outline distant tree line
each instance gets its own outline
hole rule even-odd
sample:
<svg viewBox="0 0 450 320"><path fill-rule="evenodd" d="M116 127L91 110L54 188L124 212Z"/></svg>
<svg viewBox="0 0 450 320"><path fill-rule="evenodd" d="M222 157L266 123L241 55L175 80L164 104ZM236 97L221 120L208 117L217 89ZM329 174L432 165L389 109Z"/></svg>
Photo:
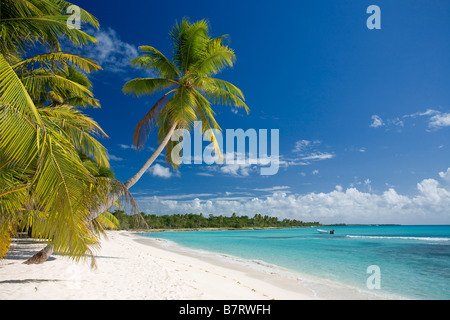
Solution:
<svg viewBox="0 0 450 320"><path fill-rule="evenodd" d="M320 226L320 222L305 222L294 219L284 219L280 220L276 217L267 216L267 215L256 214L251 218L247 216L237 216L235 212L230 216L226 216L220 215L218 216L210 214L207 218L202 213L198 214L187 213L185 214L161 215L140 213L140 215L130 215L121 210L116 210L113 214L118 220L120 229L167 229L215 228L244 228L293 227Z"/></svg>

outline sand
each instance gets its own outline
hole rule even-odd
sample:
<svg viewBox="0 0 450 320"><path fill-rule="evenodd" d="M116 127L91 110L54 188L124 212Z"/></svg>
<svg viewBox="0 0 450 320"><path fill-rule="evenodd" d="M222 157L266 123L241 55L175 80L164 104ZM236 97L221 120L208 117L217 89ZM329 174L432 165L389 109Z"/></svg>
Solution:
<svg viewBox="0 0 450 320"><path fill-rule="evenodd" d="M281 278L279 274L259 271L247 267L225 263L219 259L207 258L168 250L158 245L157 240L143 239L134 233L123 231L107 231L107 238L102 239L101 247L96 253L96 269L90 268L89 263L76 263L65 257L54 255L42 265L26 265L21 263L44 246L25 239L17 239L12 245L8 256L0 262L0 300L14 299L68 299L125 300L129 299L138 300L148 299L155 300L267 300L271 299L284 300L314 299L313 293L299 282Z"/></svg>

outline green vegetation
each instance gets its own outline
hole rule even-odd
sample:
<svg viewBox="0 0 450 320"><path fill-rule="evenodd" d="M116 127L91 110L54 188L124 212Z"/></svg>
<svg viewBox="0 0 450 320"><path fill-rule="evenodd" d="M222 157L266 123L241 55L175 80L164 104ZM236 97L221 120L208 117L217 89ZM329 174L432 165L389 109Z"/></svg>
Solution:
<svg viewBox="0 0 450 320"><path fill-rule="evenodd" d="M297 227L320 226L320 222L306 222L295 220L285 219L279 221L277 217L263 216L260 214L255 214L251 219L247 216L237 216L234 212L231 217L222 215L216 216L211 214L207 218L201 214L194 214L190 213L186 214L160 215L140 213L142 217L129 215L121 210L116 210L113 214L119 222L119 228L124 229L142 229L143 227L141 218L145 221L150 229L186 229L209 228L227 228L231 229L240 228L267 228L272 227L276 228Z"/></svg>
<svg viewBox="0 0 450 320"><path fill-rule="evenodd" d="M242 91L233 84L215 77L223 70L233 66L236 57L233 50L226 45L227 35L212 37L207 21L202 20L192 23L185 19L175 25L169 34L172 46L172 59L168 58L152 46L140 46L142 55L132 60L131 64L151 71L154 77L132 79L123 86L123 93L139 96L166 92L137 125L134 137L136 147L142 147L153 124L158 128L158 147L140 170L124 184L116 180L109 169L108 152L98 139L108 137L99 125L79 109L89 107L100 107L100 103L94 96L88 74L102 69L94 60L71 53L69 49L62 52L61 43L80 47L98 40L78 28L69 28L67 10L72 4L63 0L1 0L0 5L0 260L6 256L12 239L19 231L27 231L32 238L46 241L47 246L26 262L31 263L43 263L53 251L78 261L92 255L93 249L98 246L100 233L104 227L111 228L119 222L123 228L130 228L150 222L150 227L266 227L284 223L258 215L251 219L244 217L213 217L205 218L201 215L147 216L134 215L141 220L117 214L118 220L106 211L123 197L136 208L128 189L136 183L165 148L166 161L176 167L180 164L177 159L171 159L172 149L177 142L169 140L176 129L192 130L195 121L202 121L202 134L209 129L221 130L214 117L213 105L225 105L247 109ZM80 21L87 27L99 28L98 19L80 7ZM209 139L220 154L215 136L212 132Z"/></svg>
<svg viewBox="0 0 450 320"><path fill-rule="evenodd" d="M165 148L166 162L176 169L180 164L180 159L172 159L172 151L179 141L170 140L176 129L184 129L189 131L193 128L195 121L201 121L202 134L209 131L209 139L220 159L224 160L212 129L222 130L216 120L213 106L222 105L237 107L242 107L248 112L249 108L245 103L244 95L240 89L231 83L215 77L226 68L232 67L236 58L234 51L226 45L227 35L213 37L210 33L208 23L204 20L191 23L186 17L180 24L176 23L169 34L173 53L171 60L154 47L145 45L138 47L143 55L131 60L131 64L150 71L155 76L150 78L136 78L125 83L122 90L126 94L131 94L138 97L165 92L156 103L138 123L135 130L133 142L137 149L143 147L151 129L155 125L158 129L158 147L137 173L124 183L124 188L129 189L140 179ZM112 206L113 203L123 195L122 190L118 188L117 192L112 193L107 201L90 213L93 219Z"/></svg>
<svg viewBox="0 0 450 320"><path fill-rule="evenodd" d="M19 230L26 230L33 238L47 241L46 254L30 263L41 263L53 251L80 260L91 254L99 239L99 232L105 223L113 222L106 215L95 222L88 218L89 211L107 198L111 191L121 187L108 172L109 164L106 148L96 139L108 136L97 123L79 109L87 107L101 107L91 91L92 85L86 74L102 69L95 61L61 50L60 40L78 47L98 40L80 30L67 28L67 8L72 4L62 0L1 0L0 5L0 204L0 260L8 253L11 240ZM80 8L81 22L98 29L99 23L95 17Z"/></svg>

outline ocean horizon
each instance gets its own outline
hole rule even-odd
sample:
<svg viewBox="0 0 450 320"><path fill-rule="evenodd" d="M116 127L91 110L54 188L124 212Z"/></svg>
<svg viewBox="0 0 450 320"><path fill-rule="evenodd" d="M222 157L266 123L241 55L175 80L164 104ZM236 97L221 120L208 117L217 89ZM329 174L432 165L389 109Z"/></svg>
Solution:
<svg viewBox="0 0 450 320"><path fill-rule="evenodd" d="M333 297L348 299L450 299L450 225L353 225L348 226L313 227L247 230L218 230L172 231L138 233L142 236L164 240L164 246L170 250L194 252L198 255L219 257L223 262L243 265L267 273L281 272L311 290L314 297L326 299ZM316 229L335 230L335 234L321 234Z"/></svg>

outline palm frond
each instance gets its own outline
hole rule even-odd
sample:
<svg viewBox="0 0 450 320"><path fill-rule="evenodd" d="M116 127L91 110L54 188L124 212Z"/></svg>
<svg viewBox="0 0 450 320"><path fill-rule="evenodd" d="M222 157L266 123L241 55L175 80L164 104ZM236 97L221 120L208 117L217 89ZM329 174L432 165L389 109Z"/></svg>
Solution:
<svg viewBox="0 0 450 320"><path fill-rule="evenodd" d="M35 100L40 100L47 91L51 90L61 97L67 96L67 90L73 95L77 97L81 97L92 98L92 94L90 90L76 82L70 80L63 76L46 72L34 72L28 75L23 77L22 82L26 89Z"/></svg>
<svg viewBox="0 0 450 320"><path fill-rule="evenodd" d="M183 70L184 65L183 61L184 57L182 53L186 36L186 32L190 25L188 18L183 18L181 23L176 22L169 34L172 42L173 54L173 61L179 70Z"/></svg>
<svg viewBox="0 0 450 320"><path fill-rule="evenodd" d="M223 163L223 156L219 145L216 137L214 131L215 130L221 131L221 129L214 117L214 113L208 100L202 95L198 91L194 90L194 96L196 100L197 104L196 112L202 124L202 132L203 134L207 132L209 135L208 137L213 144L214 151L218 156L219 163Z"/></svg>
<svg viewBox="0 0 450 320"><path fill-rule="evenodd" d="M185 31L185 39L183 39L181 50L181 53L183 61L183 69L185 73L190 69L191 65L195 64L199 57L199 53L205 50L205 47L207 47L209 41L208 30L208 25L205 20L201 20L189 25L190 26Z"/></svg>
<svg viewBox="0 0 450 320"><path fill-rule="evenodd" d="M1 22L2 34L10 33L10 35L14 35L20 48L24 48L26 44L40 43L49 47L53 50L60 50L60 45L59 38L66 37L73 45L80 46L92 42L98 42L95 38L84 32L76 28L70 29L67 26L67 20L70 15L46 15L42 16L20 17L6 18L2 19ZM8 49L4 47L3 50Z"/></svg>
<svg viewBox="0 0 450 320"><path fill-rule="evenodd" d="M157 116L160 109L164 106L167 96L171 92L168 92L161 98L158 101L150 110L139 122L135 127L135 131L133 137L133 143L138 150L144 144L148 135L150 130L155 122Z"/></svg>
<svg viewBox="0 0 450 320"><path fill-rule="evenodd" d="M97 40L79 29L69 29L67 26L67 21L70 16L67 12L67 8L72 4L68 2L60 0L3 0L1 3L0 18L0 53L25 51L26 46L37 42L52 49L60 50L60 38L66 38L75 45L82 45L90 42L94 42ZM99 24L96 18L81 8L80 7L80 18L84 25L90 24L98 29Z"/></svg>
<svg viewBox="0 0 450 320"><path fill-rule="evenodd" d="M75 149L80 151L88 156L92 156L100 166L104 166L109 167L108 157L106 149L94 136L99 135L107 138L106 134L95 121L68 105L62 105L44 108L40 108L39 110L43 117L45 123L47 127L52 127L56 130L60 129L60 134L62 134L71 142Z"/></svg>
<svg viewBox="0 0 450 320"><path fill-rule="evenodd" d="M145 54L130 61L133 66L137 65L142 68L151 69L156 72L157 76L167 79L176 79L180 77L180 72L176 66L167 58L159 51L153 47L149 46L140 46L139 49Z"/></svg>
<svg viewBox="0 0 450 320"><path fill-rule="evenodd" d="M194 72L202 76L209 76L214 75L218 73L227 67L232 67L236 57L233 49L223 45L221 38L216 38L211 40L210 40L204 51L199 54L200 56L196 64L191 68Z"/></svg>
<svg viewBox="0 0 450 320"><path fill-rule="evenodd" d="M186 87L180 86L176 91L171 98L166 104L165 107L161 112L167 113L172 122L179 123L179 128L191 128L194 122L198 118L195 112L196 102L195 98L191 90ZM160 136L162 139L165 136Z"/></svg>
<svg viewBox="0 0 450 320"><path fill-rule="evenodd" d="M248 106L244 103L245 99L241 90L231 83L221 79L207 77L205 78L199 78L202 80L198 82L199 86L198 86L201 91L216 104L231 105L237 107L244 107L248 115L249 110Z"/></svg>
<svg viewBox="0 0 450 320"><path fill-rule="evenodd" d="M133 94L137 96L148 94L152 94L172 87L178 83L173 80L161 78L136 78L129 81L124 85L122 90L126 94Z"/></svg>
<svg viewBox="0 0 450 320"><path fill-rule="evenodd" d="M33 115L35 120L38 124L42 124L42 121L38 113L37 109L27 91L17 75L1 53L0 54L0 106L6 106L10 105L17 108L21 110L20 111L29 115Z"/></svg>
<svg viewBox="0 0 450 320"><path fill-rule="evenodd" d="M106 149L92 135L104 133L95 122L66 104L68 100L80 99L85 103L97 103L89 89L87 78L75 73L75 67L88 72L100 69L94 61L62 52L48 53L20 61L20 55L27 46L37 43L59 51L60 39L65 38L77 45L97 40L80 30L68 28L66 10L71 3L60 0L2 0L0 10L0 192L0 258L5 254L12 234L20 227L32 229L32 236L37 239L47 240L58 253L71 256L75 260L84 259L96 246L98 239L89 226L89 211L95 203L102 201L106 195L100 187L99 178L94 177L81 160L78 149L94 157L99 164L108 165ZM81 9L81 19L98 27L97 19ZM62 105L54 104L50 107L41 107L45 100L57 100Z"/></svg>
<svg viewBox="0 0 450 320"><path fill-rule="evenodd" d="M94 27L98 29L99 27L99 23L96 17L95 17L91 14L85 10L83 8L79 7L80 11L80 16L81 22L92 25ZM71 3L63 0L53 0L59 9L63 11L63 12L67 12L68 7L74 4Z"/></svg>
<svg viewBox="0 0 450 320"><path fill-rule="evenodd" d="M30 58L21 61L11 66L17 72L23 72L27 70L34 69L36 64L39 64L41 67L54 68L56 63L65 66L69 63L74 65L86 72L90 72L97 71L102 69L94 60L78 56L73 54L62 52L50 52L52 53L47 53L36 55Z"/></svg>
<svg viewBox="0 0 450 320"><path fill-rule="evenodd" d="M132 60L133 64L149 68L157 65L156 69L162 70L157 74L162 78L154 79L146 79L140 78L129 81L124 85L123 92L128 93L134 93L137 97L146 94L152 94L170 86L168 81L172 81L176 91L170 98L163 96L149 111L136 126L133 141L137 147L142 146L157 115L158 142L161 143L176 123L177 128L191 129L195 120L202 120L202 133L209 129L221 130L215 118L211 103L228 105L236 107L244 107L248 114L249 110L241 90L230 82L210 77L228 67L232 67L236 58L233 50L225 45L226 35L210 38L209 27L206 20L202 20L192 23L185 17L180 23L176 22L169 34L172 42L172 63L161 52L150 46L139 47L148 54ZM219 159L223 158L213 131L211 130L210 140L214 143L214 149L219 155ZM167 142L166 161L171 164L170 154L176 142ZM178 70L176 80L174 70Z"/></svg>

